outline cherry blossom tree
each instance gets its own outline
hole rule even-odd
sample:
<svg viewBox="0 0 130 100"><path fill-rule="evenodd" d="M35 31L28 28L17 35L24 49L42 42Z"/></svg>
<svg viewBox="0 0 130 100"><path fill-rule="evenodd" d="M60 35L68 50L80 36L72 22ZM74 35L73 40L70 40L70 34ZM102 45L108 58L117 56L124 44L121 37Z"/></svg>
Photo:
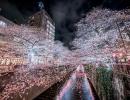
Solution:
<svg viewBox="0 0 130 100"><path fill-rule="evenodd" d="M128 17L129 16L125 14L124 15L123 11L113 11L106 9L94 8L91 12L87 13L85 18L84 18L76 24L77 28L76 37L74 41L73 40L73 45L77 47L78 48L79 56L80 57L86 59L86 62L91 61L89 62L94 62L98 61L107 62L111 59L111 61L113 60L112 57L114 51L119 50L125 47L119 45L119 40L121 40L120 35L120 34L119 30L117 26L119 25L120 27L120 29L124 29L124 25L121 25L122 21L125 21ZM128 24L128 20L126 23ZM123 17L126 16L128 16L127 17Z"/></svg>

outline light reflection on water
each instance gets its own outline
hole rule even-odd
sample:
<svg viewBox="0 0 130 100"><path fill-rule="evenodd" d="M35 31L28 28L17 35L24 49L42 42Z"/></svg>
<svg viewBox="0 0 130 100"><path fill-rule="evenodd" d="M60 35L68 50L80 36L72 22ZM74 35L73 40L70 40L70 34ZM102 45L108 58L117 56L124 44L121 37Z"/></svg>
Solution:
<svg viewBox="0 0 130 100"><path fill-rule="evenodd" d="M76 71L72 74L70 78L63 87L60 92L56 99L57 100L74 100L78 98L80 98L82 100L94 100L94 99L91 88L87 79L87 77L85 73L84 72L84 68L82 66L78 66L80 67L77 67ZM79 97L75 96L78 94Z"/></svg>

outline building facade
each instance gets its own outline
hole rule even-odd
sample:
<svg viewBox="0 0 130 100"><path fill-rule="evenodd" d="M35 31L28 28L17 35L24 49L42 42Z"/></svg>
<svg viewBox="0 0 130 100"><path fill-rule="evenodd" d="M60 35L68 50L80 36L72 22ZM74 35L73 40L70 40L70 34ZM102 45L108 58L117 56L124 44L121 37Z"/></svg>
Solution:
<svg viewBox="0 0 130 100"><path fill-rule="evenodd" d="M13 66L19 64L20 64L23 62L25 64L29 63L38 64L43 64L47 65L51 63L53 59L53 50L55 29L55 25L53 21L49 16L44 10L43 10L39 12L30 17L29 18L28 23L27 23L24 25L18 25L1 16L0 17L0 54L2 58L0 58L0 64L2 63L1 67L2 66L4 66L3 64L10 66L11 66L12 62L11 62L12 60L10 59L19 59L19 61L15 60L15 63L13 63ZM8 63L8 64L5 63L9 62ZM4 60L4 64L3 62Z"/></svg>
<svg viewBox="0 0 130 100"><path fill-rule="evenodd" d="M29 26L41 28L43 28L49 36L50 37L48 38L53 40L54 39L55 29L55 24L51 18L47 13L45 10L43 10L39 12L30 17L29 18L28 22L27 22Z"/></svg>

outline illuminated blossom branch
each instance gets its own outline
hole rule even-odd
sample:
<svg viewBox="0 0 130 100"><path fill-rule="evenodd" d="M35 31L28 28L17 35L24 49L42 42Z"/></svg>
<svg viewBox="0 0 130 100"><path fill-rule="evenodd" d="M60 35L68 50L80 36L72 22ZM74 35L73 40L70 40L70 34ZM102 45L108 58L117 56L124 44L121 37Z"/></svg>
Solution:
<svg viewBox="0 0 130 100"><path fill-rule="evenodd" d="M28 56L28 54L30 55L43 56L43 59L45 55L46 57L50 54L51 54L50 50L52 50L53 46L53 40L51 40L49 35L51 34L47 34L42 28L23 26L19 26L15 25L14 26L10 26L0 27L0 31L2 35L6 38L8 39L3 40L6 44L5 43L6 47L6 51L9 53L15 54L14 55L14 58L16 54L20 55L24 58ZM38 57L33 56L34 58L35 59ZM2 49L5 49L3 46ZM40 54L40 55L38 54L39 52ZM10 54L8 55L12 56ZM36 61L38 60L36 60L34 60Z"/></svg>
<svg viewBox="0 0 130 100"><path fill-rule="evenodd" d="M79 54L77 56L81 57L81 59L83 58L87 61L93 62L97 61L108 62L109 59L112 59L112 55L114 51L118 50L122 50L123 47L120 47L119 43L120 37L116 22L118 22L120 27L120 28L124 28L124 25L121 26L121 22L126 20L127 17L123 17L127 15L122 12L124 11L111 11L106 9L100 10L102 9L94 9L93 11L87 14L85 18L84 18L76 25L78 29L76 33L77 34L77 38L73 41L74 46L75 46L80 49L78 49ZM127 24L129 23L127 22L126 22Z"/></svg>

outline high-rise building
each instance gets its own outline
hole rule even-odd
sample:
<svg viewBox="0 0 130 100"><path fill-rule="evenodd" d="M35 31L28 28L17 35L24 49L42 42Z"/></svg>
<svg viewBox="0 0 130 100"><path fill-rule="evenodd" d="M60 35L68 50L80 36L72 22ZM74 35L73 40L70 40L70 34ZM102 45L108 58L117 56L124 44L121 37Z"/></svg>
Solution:
<svg viewBox="0 0 130 100"><path fill-rule="evenodd" d="M6 38L10 38L10 40L0 40L3 41L6 45L6 49L9 54L10 51L12 55L13 53L16 58L18 54L19 55L25 59L26 58L30 59L29 60L29 61L34 62L33 58L34 60L35 58L36 63L40 61L40 63L47 63L45 64L52 62L53 58L53 49L54 39L55 29L55 25L53 21L49 16L45 10L43 10L39 12L30 17L29 18L28 22L24 25L19 25L15 24L7 19L3 17L0 17L0 32L1 36L5 36ZM2 49L4 48L3 46ZM11 52L10 50L11 48Z"/></svg>
<svg viewBox="0 0 130 100"><path fill-rule="evenodd" d="M46 11L44 10L38 12L37 13L30 17L29 16L28 25L31 26L36 27L44 29L49 36L50 39L54 39L55 27L55 25L53 21Z"/></svg>
<svg viewBox="0 0 130 100"><path fill-rule="evenodd" d="M3 27L12 25L16 25L16 24L9 20L4 17L0 16L0 27Z"/></svg>

